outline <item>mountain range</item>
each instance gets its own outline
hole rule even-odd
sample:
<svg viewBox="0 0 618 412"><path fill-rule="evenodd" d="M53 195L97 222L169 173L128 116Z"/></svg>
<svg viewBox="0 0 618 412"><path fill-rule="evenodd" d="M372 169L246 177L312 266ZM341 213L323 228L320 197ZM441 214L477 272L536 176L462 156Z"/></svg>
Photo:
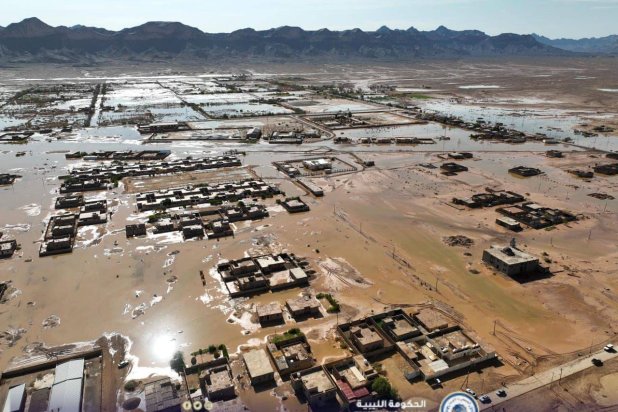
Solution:
<svg viewBox="0 0 618 412"><path fill-rule="evenodd" d="M533 37L540 43L565 50L575 52L597 54L618 54L618 35L612 35L604 37L593 38L571 39L564 38L552 39L537 34L533 34Z"/></svg>
<svg viewBox="0 0 618 412"><path fill-rule="evenodd" d="M217 61L234 59L257 58L270 61L326 59L406 59L440 57L493 56L531 56L566 55L570 53L531 35L503 34L492 36L476 30L454 31L442 26L432 31L421 31L411 28L404 30L393 30L385 26L375 31L363 31L359 29L336 31L325 29L310 31L288 26L259 31L249 28L227 33L206 33L196 28L176 22L149 22L139 26L116 31L79 25L70 27L61 26L53 27L36 18L29 18L0 29L0 61L11 62L52 62L75 63L95 62L110 59L122 59L135 61L178 60Z"/></svg>

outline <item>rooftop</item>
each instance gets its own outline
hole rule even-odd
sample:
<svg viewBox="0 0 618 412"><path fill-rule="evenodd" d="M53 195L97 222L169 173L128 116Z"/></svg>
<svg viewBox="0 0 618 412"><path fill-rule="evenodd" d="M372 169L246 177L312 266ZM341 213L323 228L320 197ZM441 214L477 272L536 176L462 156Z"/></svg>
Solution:
<svg viewBox="0 0 618 412"><path fill-rule="evenodd" d="M275 373L270 363L268 355L264 349L254 349L254 350L247 352L243 354L243 358L247 367L249 374L252 378L265 375Z"/></svg>

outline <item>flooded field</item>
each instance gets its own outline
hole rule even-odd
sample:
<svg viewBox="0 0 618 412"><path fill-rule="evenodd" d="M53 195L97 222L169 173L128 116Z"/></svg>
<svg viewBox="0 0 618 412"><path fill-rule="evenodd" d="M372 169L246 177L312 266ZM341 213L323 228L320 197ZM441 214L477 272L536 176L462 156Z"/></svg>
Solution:
<svg viewBox="0 0 618 412"><path fill-rule="evenodd" d="M448 70L428 63L413 67L299 67L292 73L269 67L248 71L219 70L206 74L196 68L173 74L154 69L152 73L104 72L31 73L3 72L0 82L0 135L28 137L0 145L0 174L17 175L13 183L0 186L0 240L15 239L19 246L12 257L0 260L0 281L10 282L0 302L0 369L5 369L37 345L55 346L121 335L123 344L110 343L110 357L131 359L130 367L113 371L119 382L112 411L137 394L123 388L125 382L163 375L179 379L169 364L176 351L184 351L187 362L198 349L223 344L229 349L234 377L246 375L239 353L265 345L267 338L298 327L307 339L319 366L352 354L336 331L337 325L399 307L410 313L421 307L437 308L497 353L502 362L483 367L482 373L453 375L436 389L422 380L406 380L402 355L385 356L373 362L406 399L424 398L432 408L448 393L467 385L480 393L560 364L580 352L615 339L618 314L618 255L614 247L618 225L618 176L594 172L592 177L578 178L572 170L588 171L617 162L606 155L618 151L618 101L613 89L615 72L602 72L590 63L566 60L573 70L561 69L558 63L522 64L518 76L528 79L519 91L507 74L490 63L460 64ZM143 167L190 158L237 156L243 165L204 171L183 171L108 179L100 190L79 193L87 200L106 200L106 223L77 227L72 253L38 257L50 217L67 212L54 208L64 177L77 167L125 167L136 162L116 157L100 162L87 153L123 151L170 150L165 160L140 162ZM217 265L231 259L287 252L307 262L308 285L231 299ZM453 203L453 197L468 198L487 189L512 191L541 206L570 212L578 219L537 230L527 225L518 233L495 224L500 215L495 207L469 208ZM256 178L286 194L210 200L205 208L196 203L148 211L138 210L136 194L234 183ZM207 229L212 207L240 207L241 202L261 204L269 213L265 218L231 221L232 236L188 238L183 231L157 232L156 221L199 211ZM523 282L498 273L482 262L483 251L494 244L507 245L513 239L528 254L538 257L549 275ZM307 410L297 398L289 380L256 391L244 377L236 382L240 401L254 410ZM320 317L295 318L286 301L327 293L341 305L333 312L327 298L319 298ZM283 308L283 324L261 326L256 307L273 303ZM470 136L498 126L526 137L519 143ZM257 128L261 134L250 142L198 140L203 134L245 135ZM284 202L299 197L311 210L290 214ZM540 169L540 175L522 178L508 171L520 166ZM146 235L128 238L126 225L146 224ZM457 125L421 117L434 112L461 120ZM539 76L551 76L569 85L566 89L554 89ZM454 161L468 169L452 175L440 167ZM443 239L457 235L470 239L466 245L447 245ZM276 132L300 138L281 142L269 138ZM299 176L322 190L324 196L314 196ZM274 162L287 162L299 172L277 170ZM378 91L388 98L369 102L363 96ZM595 137L576 134L602 125ZM579 102L573 95L583 86L588 91ZM600 378L606 392L614 378ZM549 150L560 151L562 157L548 157ZM315 115L341 116L318 120ZM194 378L189 389L199 388ZM349 167L332 170L340 163Z"/></svg>

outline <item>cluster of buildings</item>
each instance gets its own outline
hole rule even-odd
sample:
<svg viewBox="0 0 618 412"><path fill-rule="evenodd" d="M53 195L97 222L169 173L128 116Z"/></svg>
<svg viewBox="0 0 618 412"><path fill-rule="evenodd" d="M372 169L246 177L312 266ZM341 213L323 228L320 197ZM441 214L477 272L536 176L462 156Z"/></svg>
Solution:
<svg viewBox="0 0 618 412"><path fill-rule="evenodd" d="M240 221L261 219L269 216L269 213L264 205L240 202L236 205L232 206L214 207L200 210L200 212L190 212L158 218L153 223L155 233L166 233L174 231L182 231L184 239L199 238L206 237L210 239L235 235L231 223ZM126 225L126 232L127 238L138 236L145 236L147 231L145 224ZM209 217L205 221L204 217Z"/></svg>
<svg viewBox="0 0 618 412"><path fill-rule="evenodd" d="M593 168L594 172L601 174L608 175L618 175L618 163L611 163L613 164L598 165Z"/></svg>
<svg viewBox="0 0 618 412"><path fill-rule="evenodd" d="M360 144L367 144L388 145L397 144L395 145L404 144L409 144L413 145L424 144L434 144L437 142L431 138L404 137L386 138L388 137L377 138L373 137L373 138L366 137L358 140Z"/></svg>
<svg viewBox="0 0 618 412"><path fill-rule="evenodd" d="M137 126L137 129L140 134L163 133L167 132L171 132L186 131L191 129L186 122L156 122L154 123L146 124Z"/></svg>
<svg viewBox="0 0 618 412"><path fill-rule="evenodd" d="M65 154L65 158L69 160L72 159L81 159L89 161L105 161L109 160L114 161L151 161L162 160L166 158L171 154L171 150L156 150L134 151L130 150L128 151L106 151L90 152L92 153L78 151Z"/></svg>
<svg viewBox="0 0 618 412"><path fill-rule="evenodd" d="M557 209L545 207L533 202L526 202L522 204L496 209L497 212L507 217L534 229L540 229L560 224L576 221L577 217L569 212Z"/></svg>
<svg viewBox="0 0 618 412"><path fill-rule="evenodd" d="M453 198L452 202L459 205L463 205L470 208L478 208L491 207L503 205L508 205L522 202L526 199L521 195L511 191L499 190L494 190L490 188L486 188L486 192L474 194L468 198Z"/></svg>
<svg viewBox="0 0 618 412"><path fill-rule="evenodd" d="M165 210L169 208L182 207L193 207L206 204L215 205L228 201L235 201L250 198L269 198L282 193L277 187L268 184L261 180L249 179L237 182L210 184L201 186L171 189L142 193L138 194L136 198L137 206L138 211Z"/></svg>
<svg viewBox="0 0 618 412"><path fill-rule="evenodd" d="M107 223L107 200L98 200L84 201L83 197L79 196L70 196L68 197L61 197L56 200L55 205L56 209L73 208L80 207L79 213L68 213L51 217L49 221L40 247L39 254L41 257L50 255L73 252L72 251L78 227L92 225L103 224Z"/></svg>
<svg viewBox="0 0 618 412"><path fill-rule="evenodd" d="M274 291L287 288L308 285L309 277L303 268L305 264L292 255L285 253L275 255L265 255L234 260L218 264L217 269L231 297L236 297L255 294L271 290Z"/></svg>
<svg viewBox="0 0 618 412"><path fill-rule="evenodd" d="M71 181L77 180L82 181L90 180L109 181L112 179L119 179L130 176L151 176L163 174L170 174L222 168L240 166L242 161L236 156L227 155L223 156L208 157L195 159L190 158L170 161L128 164L99 166L86 168L75 168L70 171L69 177Z"/></svg>
<svg viewBox="0 0 618 412"><path fill-rule="evenodd" d="M29 373L39 372L39 376L43 376L43 372L49 372L50 379L30 385L28 383L10 384L2 410L8 412L19 412L30 411L34 412L47 411L81 411L85 405L84 401L87 377L86 359L80 358L71 360L56 363L54 369L49 369L48 362L24 370L22 376L15 373L4 373L3 381L23 382L29 378Z"/></svg>
<svg viewBox="0 0 618 412"><path fill-rule="evenodd" d="M472 369L496 357L495 352L486 350L458 325L451 324L448 318L432 309L425 309L413 314L409 314L400 309L396 309L342 325L338 325L337 330L347 344L356 353L369 359L397 352L408 362L409 368L403 372L408 380L419 378L429 382L464 369Z"/></svg>

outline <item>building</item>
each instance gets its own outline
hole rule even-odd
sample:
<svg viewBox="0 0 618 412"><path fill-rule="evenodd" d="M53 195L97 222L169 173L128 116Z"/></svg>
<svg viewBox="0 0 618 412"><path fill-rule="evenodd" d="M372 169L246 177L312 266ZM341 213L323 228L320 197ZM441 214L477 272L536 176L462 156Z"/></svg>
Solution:
<svg viewBox="0 0 618 412"><path fill-rule="evenodd" d="M612 164L600 165L596 166L593 168L594 172L601 174L608 175L617 175L618 173L618 163L614 163Z"/></svg>
<svg viewBox="0 0 618 412"><path fill-rule="evenodd" d="M247 132L246 138L250 140L258 140L260 139L262 135L262 131L261 128L258 127L254 127Z"/></svg>
<svg viewBox="0 0 618 412"><path fill-rule="evenodd" d="M290 374L294 372L312 367L315 361L311 354L309 346L305 341L300 341L292 340L292 344L285 341L281 343L268 343L268 349L277 369L282 376Z"/></svg>
<svg viewBox="0 0 618 412"><path fill-rule="evenodd" d="M4 258L8 258L12 256L17 249L17 244L16 240L3 240L5 241L0 241L0 259Z"/></svg>
<svg viewBox="0 0 618 412"><path fill-rule="evenodd" d="M125 229L126 233L126 237L129 238L140 236L146 236L147 233L145 224L134 224L130 225L126 225Z"/></svg>
<svg viewBox="0 0 618 412"><path fill-rule="evenodd" d="M295 389L303 394L308 403L314 407L319 408L336 401L336 388L326 372L321 367L317 368L295 373L291 375L292 384Z"/></svg>
<svg viewBox="0 0 618 412"><path fill-rule="evenodd" d="M25 408L26 396L26 387L24 383L20 385L14 386L9 389L2 411L5 412L23 412Z"/></svg>
<svg viewBox="0 0 618 412"><path fill-rule="evenodd" d="M441 165L440 168L445 174L456 174L461 172L468 171L468 167L452 162L448 162Z"/></svg>
<svg viewBox="0 0 618 412"><path fill-rule="evenodd" d="M399 341L420 335L419 329L415 326L402 314L395 314L397 315L389 316L381 320L378 324L384 332L388 333L392 337L394 341Z"/></svg>
<svg viewBox="0 0 618 412"><path fill-rule="evenodd" d="M319 171L323 170L332 169L332 164L331 160L323 158L319 158L321 159L311 159L303 161L303 166L307 169L311 170L312 171Z"/></svg>
<svg viewBox="0 0 618 412"><path fill-rule="evenodd" d="M563 157L563 153L562 151L554 150L550 150L546 152L546 156L550 158L561 158Z"/></svg>
<svg viewBox="0 0 618 412"><path fill-rule="evenodd" d="M145 384L144 386L144 390L146 405L146 412L181 412L181 399L177 391L176 386L168 376Z"/></svg>
<svg viewBox="0 0 618 412"><path fill-rule="evenodd" d="M271 303L269 304L261 305L257 305L257 310L256 310L259 322L263 324L281 323L284 322L283 312L279 303Z"/></svg>
<svg viewBox="0 0 618 412"><path fill-rule="evenodd" d="M291 299L286 300L286 306L293 317L310 316L320 315L320 302L314 297L302 296L297 298Z"/></svg>
<svg viewBox="0 0 618 412"><path fill-rule="evenodd" d="M231 372L229 367L226 363L225 365L216 366L208 369L202 372L199 377L203 393L207 394L209 400L213 402L230 399L236 397L235 388Z"/></svg>
<svg viewBox="0 0 618 412"><path fill-rule="evenodd" d="M438 330L445 329L449 326L449 319L437 310L429 309L422 309L412 315L413 319L428 332L433 332Z"/></svg>
<svg viewBox="0 0 618 412"><path fill-rule="evenodd" d="M379 376L368 360L361 355L357 355L336 363L329 371L333 377L343 399L346 404L350 404L359 400L366 399L371 396L371 382Z"/></svg>
<svg viewBox="0 0 618 412"><path fill-rule="evenodd" d="M539 259L517 249L514 245L508 246L503 246L493 245L488 249L484 250L482 260L492 267L509 276L526 275L535 273L539 268Z"/></svg>
<svg viewBox="0 0 618 412"><path fill-rule="evenodd" d="M294 198L286 198L285 200L281 201L281 205L290 213L296 213L309 211L310 209L308 205L298 197Z"/></svg>
<svg viewBox="0 0 618 412"><path fill-rule="evenodd" d="M255 349L243 354L242 357L248 372L250 380L252 385L257 385L269 382L274 380L274 371L270 363L269 357L264 349Z"/></svg>
<svg viewBox="0 0 618 412"><path fill-rule="evenodd" d="M203 238L204 236L204 229L202 225L190 225L192 226L187 226L182 228L183 237L186 239L197 238Z"/></svg>
<svg viewBox="0 0 618 412"><path fill-rule="evenodd" d="M510 173L515 174L520 176L525 177L535 176L541 174L542 172L540 169L522 166L517 166L519 167L512 168L507 171Z"/></svg>
<svg viewBox="0 0 618 412"><path fill-rule="evenodd" d="M512 231L518 232L522 230L522 228L519 222L509 217L500 217L496 219L496 223L500 226L504 227Z"/></svg>
<svg viewBox="0 0 618 412"><path fill-rule="evenodd" d="M361 323L350 328L350 338L354 344L359 350L362 353L367 353L384 347L384 340L380 334L372 326L367 323Z"/></svg>
<svg viewBox="0 0 618 412"><path fill-rule="evenodd" d="M48 407L50 412L74 411L77 412L81 411L82 401L83 382L84 372L84 359L77 359L66 362L57 365L55 369L54 383L51 389L49 403Z"/></svg>

